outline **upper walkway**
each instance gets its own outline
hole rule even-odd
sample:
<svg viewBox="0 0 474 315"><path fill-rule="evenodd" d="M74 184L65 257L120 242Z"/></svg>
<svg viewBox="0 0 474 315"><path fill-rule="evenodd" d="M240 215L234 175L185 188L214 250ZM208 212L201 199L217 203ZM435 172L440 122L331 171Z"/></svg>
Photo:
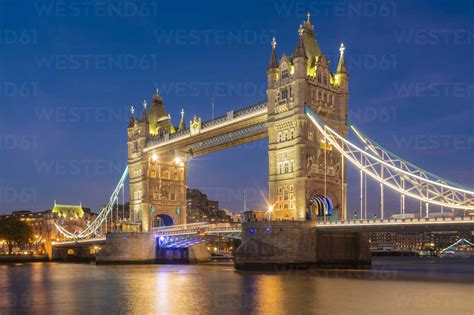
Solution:
<svg viewBox="0 0 474 315"><path fill-rule="evenodd" d="M166 135L163 137L150 139L145 147L144 151L159 150L167 151L175 149L186 152L191 152L193 156L197 156L225 148L261 139L267 137L267 102L265 101L234 111L229 111L223 116L201 123L200 120L195 120L197 125L171 135Z"/></svg>

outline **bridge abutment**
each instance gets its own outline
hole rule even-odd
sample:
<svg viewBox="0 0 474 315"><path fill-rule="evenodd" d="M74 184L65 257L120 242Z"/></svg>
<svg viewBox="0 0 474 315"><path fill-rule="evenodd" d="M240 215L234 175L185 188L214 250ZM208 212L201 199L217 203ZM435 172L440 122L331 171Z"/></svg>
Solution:
<svg viewBox="0 0 474 315"><path fill-rule="evenodd" d="M235 256L235 268L242 270L274 269L279 270L278 266L289 265L299 268L307 268L311 266L316 266L340 268L358 268L370 265L371 259L367 234L363 233L333 232L326 232L318 231L313 222L309 221L262 221L260 222L247 222L242 224L242 244L238 249Z"/></svg>
<svg viewBox="0 0 474 315"><path fill-rule="evenodd" d="M270 269L279 265L292 265L300 267L307 267L316 263L316 231L314 226L311 222L305 221L261 221L259 222L247 222L242 224L242 244L237 250L235 256L235 268L242 270L265 269Z"/></svg>
<svg viewBox="0 0 474 315"><path fill-rule="evenodd" d="M358 232L346 232L318 231L316 229L316 264L321 267L336 268L362 268L371 265L371 253L369 249L369 240L368 233Z"/></svg>
<svg viewBox="0 0 474 315"><path fill-rule="evenodd" d="M201 243L190 246L186 248L157 248L157 263L198 263L211 261L211 255L207 248L205 243Z"/></svg>
<svg viewBox="0 0 474 315"><path fill-rule="evenodd" d="M96 262L99 264L115 264L138 263L156 263L156 236L152 233L111 233L106 235L106 245L96 254Z"/></svg>
<svg viewBox="0 0 474 315"><path fill-rule="evenodd" d="M106 243L96 255L96 262L99 264L128 264L181 263L197 263L211 261L211 255L207 248L205 243L194 244L187 247L177 248L159 248L155 233L111 233L106 235Z"/></svg>

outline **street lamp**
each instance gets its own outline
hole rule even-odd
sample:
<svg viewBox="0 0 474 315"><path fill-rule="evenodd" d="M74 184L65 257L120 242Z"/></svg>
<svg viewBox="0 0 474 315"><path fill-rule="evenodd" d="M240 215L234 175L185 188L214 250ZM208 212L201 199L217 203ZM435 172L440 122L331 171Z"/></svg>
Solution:
<svg viewBox="0 0 474 315"><path fill-rule="evenodd" d="M267 213L266 211L267 218L270 222L271 220L271 218L273 211L274 206L273 205L269 205L268 208Z"/></svg>

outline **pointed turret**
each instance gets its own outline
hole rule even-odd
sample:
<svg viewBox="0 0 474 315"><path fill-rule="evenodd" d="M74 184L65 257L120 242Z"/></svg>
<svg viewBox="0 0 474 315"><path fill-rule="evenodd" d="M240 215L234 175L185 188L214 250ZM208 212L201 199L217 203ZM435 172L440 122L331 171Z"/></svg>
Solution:
<svg viewBox="0 0 474 315"><path fill-rule="evenodd" d="M147 104L146 100L145 99L143 102L143 109L141 118L142 122L148 122Z"/></svg>
<svg viewBox="0 0 474 315"><path fill-rule="evenodd" d="M337 69L337 74L348 74L345 63L344 55L345 47L343 43L341 43L341 45L339 49L340 53L340 57L339 62Z"/></svg>
<svg viewBox="0 0 474 315"><path fill-rule="evenodd" d="M276 40L274 36L271 43L272 47L272 51L268 67L268 69L274 69L278 68L278 60L276 52Z"/></svg>
<svg viewBox="0 0 474 315"><path fill-rule="evenodd" d="M186 125L184 115L184 109L182 109L181 112L181 119L178 127L178 131L181 131L186 130Z"/></svg>
<svg viewBox="0 0 474 315"><path fill-rule="evenodd" d="M306 57L305 46L303 40L303 27L301 24L298 31L299 35L299 39L296 47L294 53L293 57L295 58L302 57Z"/></svg>
<svg viewBox="0 0 474 315"><path fill-rule="evenodd" d="M299 28L298 31L299 37L297 45L293 54L293 60L294 72L293 77L296 78L302 78L306 77L307 74L308 62L305 46L305 44L303 40L303 33L304 33L302 24Z"/></svg>
<svg viewBox="0 0 474 315"><path fill-rule="evenodd" d="M314 27L311 23L310 17L311 17L309 11L307 15L307 20L301 25L299 31L301 40L303 41L303 45L306 56L309 60L313 60L316 56L317 57L321 55L321 51L315 37L314 31ZM298 41L297 47L298 49L299 43Z"/></svg>
<svg viewBox="0 0 474 315"><path fill-rule="evenodd" d="M159 122L169 119L160 94L158 89L156 89L156 93L153 97L152 103L150 107L149 115L148 117L150 125L149 124L150 133L153 134L157 134L158 132Z"/></svg>
<svg viewBox="0 0 474 315"><path fill-rule="evenodd" d="M134 111L135 111L133 106L131 106L130 111L131 114L130 115L128 127L130 128L134 126L135 124L135 118Z"/></svg>
<svg viewBox="0 0 474 315"><path fill-rule="evenodd" d="M276 40L274 36L271 43L272 49L272 51L269 64L267 70L267 83L269 88L273 88L275 86L276 82L278 79L278 73L279 63L277 58L276 49Z"/></svg>

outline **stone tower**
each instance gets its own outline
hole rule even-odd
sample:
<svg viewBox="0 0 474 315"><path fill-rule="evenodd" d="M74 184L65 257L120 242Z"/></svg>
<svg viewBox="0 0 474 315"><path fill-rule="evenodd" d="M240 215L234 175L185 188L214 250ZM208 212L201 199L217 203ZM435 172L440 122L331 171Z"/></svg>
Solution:
<svg viewBox="0 0 474 315"><path fill-rule="evenodd" d="M150 231L154 227L185 223L186 217L186 160L172 151L144 150L150 141L166 140L177 131L171 122L171 118L166 112L162 99L157 90L153 97L149 112L145 101L141 118L136 119L133 107L128 128L128 159L130 190L130 205L132 220L141 223L141 231ZM184 119L184 113L182 110L180 128L185 128Z"/></svg>
<svg viewBox="0 0 474 315"><path fill-rule="evenodd" d="M320 50L309 14L308 18L298 30L299 37L293 55L284 54L278 62L275 38L272 42L272 51L267 73L269 156L269 203L273 209L273 214L275 218L301 220L316 216L327 216L331 218L346 218L346 178L344 162L341 157L322 137L304 113L305 104L321 117L327 124L343 135L347 135L348 97L348 73L345 66L343 45L341 45L339 65L335 74L330 71L329 61Z"/></svg>

